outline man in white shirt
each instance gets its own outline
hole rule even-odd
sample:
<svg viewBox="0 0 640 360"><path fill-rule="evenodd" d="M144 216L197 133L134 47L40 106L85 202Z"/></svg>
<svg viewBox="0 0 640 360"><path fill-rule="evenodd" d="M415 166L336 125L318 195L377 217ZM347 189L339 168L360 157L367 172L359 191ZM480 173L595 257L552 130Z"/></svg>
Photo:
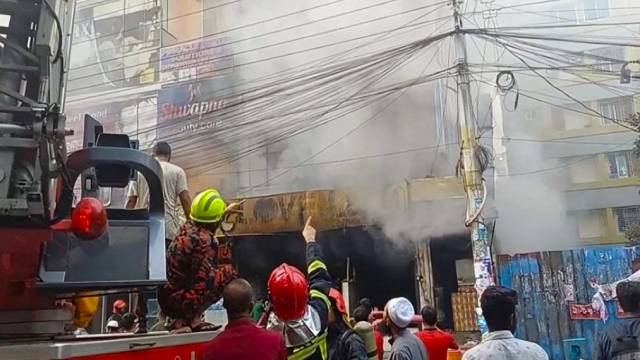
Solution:
<svg viewBox="0 0 640 360"><path fill-rule="evenodd" d="M166 246L168 247L175 237L180 226L178 211L178 201L188 219L191 205L191 199L188 191L187 184L186 174L183 169L176 165L170 163L171 155L171 148L167 142L158 142L153 149L152 156L158 160L163 170L162 184L164 197L165 219L165 236ZM149 191L147 183L142 175L138 174L138 180L131 182L128 191L128 200L126 206L127 209L143 209L148 207L149 201ZM135 303L136 314L140 320L138 332L146 333L146 316L148 312L145 293L140 293L137 297L134 295L133 305Z"/></svg>
<svg viewBox="0 0 640 360"><path fill-rule="evenodd" d="M165 213L165 237L168 245L175 237L180 226L179 219L179 210L178 206L181 206L186 217L188 218L191 204L191 199L188 191L186 174L183 169L176 165L170 163L171 157L171 148L167 142L158 142L153 149L152 156L158 160L163 170L163 177L162 182L163 186ZM131 209L148 208L149 190L146 181L143 176L139 175L137 181L131 183L128 190L128 195L127 208Z"/></svg>
<svg viewBox="0 0 640 360"><path fill-rule="evenodd" d="M482 294L480 302L484 318L489 328L489 333L483 338L482 343L464 353L462 360L549 360L548 354L538 344L515 338L513 334L515 331L517 322L516 317L517 291L499 286L489 286Z"/></svg>

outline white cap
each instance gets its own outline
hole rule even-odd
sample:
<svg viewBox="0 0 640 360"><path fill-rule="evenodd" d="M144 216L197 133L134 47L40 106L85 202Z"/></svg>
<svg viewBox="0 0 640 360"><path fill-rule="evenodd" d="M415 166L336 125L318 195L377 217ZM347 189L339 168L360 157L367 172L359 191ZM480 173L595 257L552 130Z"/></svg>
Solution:
<svg viewBox="0 0 640 360"><path fill-rule="evenodd" d="M119 324L116 320L112 320L108 322L107 327L108 328L119 328Z"/></svg>
<svg viewBox="0 0 640 360"><path fill-rule="evenodd" d="M411 322L415 313L414 308L412 304L408 299L401 297L392 299L388 302L386 307L389 318L395 325L401 328L406 328Z"/></svg>

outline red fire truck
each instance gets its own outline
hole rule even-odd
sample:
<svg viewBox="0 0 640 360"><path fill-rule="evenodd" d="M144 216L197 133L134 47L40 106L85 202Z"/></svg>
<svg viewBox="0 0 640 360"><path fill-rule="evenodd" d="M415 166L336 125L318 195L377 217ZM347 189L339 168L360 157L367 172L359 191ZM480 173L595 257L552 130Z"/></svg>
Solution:
<svg viewBox="0 0 640 360"><path fill-rule="evenodd" d="M0 19L8 19L8 25L0 27L0 237L0 358L17 360L86 359L142 359L192 360L198 358L201 347L217 333L199 333L180 335L161 333L121 335L75 335L72 325L80 307L59 306L62 300L78 305L83 297L154 290L166 282L164 231L164 206L161 179L162 171L158 162L136 148L136 144L125 135L105 133L101 124L89 116L84 119L84 147L70 154L66 154L65 137L70 134L65 128L63 110L65 87L75 8L75 0L0 0ZM133 176L145 176L150 192L149 209L131 210L105 208L97 198L99 188L124 188ZM73 187L81 178L82 198L75 206Z"/></svg>

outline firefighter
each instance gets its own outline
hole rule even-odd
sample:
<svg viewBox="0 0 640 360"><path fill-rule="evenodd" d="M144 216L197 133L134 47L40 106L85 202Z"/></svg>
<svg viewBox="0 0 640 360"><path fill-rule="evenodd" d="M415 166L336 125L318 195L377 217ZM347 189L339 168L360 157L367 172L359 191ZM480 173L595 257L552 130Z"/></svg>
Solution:
<svg viewBox="0 0 640 360"><path fill-rule="evenodd" d="M350 323L345 301L341 293L336 288L331 288L329 294L332 307L329 313L328 324L329 360L367 360L368 358L364 343L361 337L355 332ZM373 354L375 356L375 348Z"/></svg>
<svg viewBox="0 0 640 360"><path fill-rule="evenodd" d="M315 242L316 230L310 226L311 217L306 223L302 234L307 243L306 252L308 279L301 271L294 267L286 264L280 265L271 273L268 284L268 288L272 305L272 318L277 321L270 321L268 328L281 328L286 342L288 358L290 360L328 360L328 344L327 339L329 314L331 307L329 295L332 286L330 277L323 259L320 247Z"/></svg>
<svg viewBox="0 0 640 360"><path fill-rule="evenodd" d="M158 302L164 314L172 320L173 331L177 333L211 331L217 330L221 326L208 323L202 320L201 316L205 310L220 299L223 288L237 277L237 273L231 264L222 264L220 250L218 241L215 237L215 233L226 212L234 209L238 204L231 204L227 207L217 190L210 189L198 194L192 203L189 216L190 220L180 228L178 234L169 246L167 253L167 284L158 291Z"/></svg>
<svg viewBox="0 0 640 360"><path fill-rule="evenodd" d="M113 304L113 308L111 317L106 321L108 322L114 320L116 321L121 325L123 315L127 312L127 304L124 300L118 299Z"/></svg>

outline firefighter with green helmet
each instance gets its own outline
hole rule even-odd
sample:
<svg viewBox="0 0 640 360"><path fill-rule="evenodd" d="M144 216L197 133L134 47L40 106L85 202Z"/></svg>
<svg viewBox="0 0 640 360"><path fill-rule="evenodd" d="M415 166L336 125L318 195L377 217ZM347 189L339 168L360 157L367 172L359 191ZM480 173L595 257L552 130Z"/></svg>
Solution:
<svg viewBox="0 0 640 360"><path fill-rule="evenodd" d="M171 319L171 329L176 333L211 331L218 330L220 326L204 322L201 317L205 310L220 299L223 288L237 277L237 273L231 264L225 264L221 267L219 252L219 242L214 235L226 213L233 210L238 204L231 204L227 205L218 192L212 188L198 194L193 200L190 211L189 219L179 230L178 234L168 247L167 254L167 284L158 292L158 302L165 316Z"/></svg>

